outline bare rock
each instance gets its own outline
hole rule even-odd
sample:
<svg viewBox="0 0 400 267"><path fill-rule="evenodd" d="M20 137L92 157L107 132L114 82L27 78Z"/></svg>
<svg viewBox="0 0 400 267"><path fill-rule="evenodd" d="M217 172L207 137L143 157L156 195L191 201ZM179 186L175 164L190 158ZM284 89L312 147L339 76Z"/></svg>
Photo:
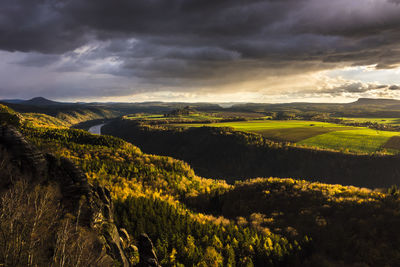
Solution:
<svg viewBox="0 0 400 267"><path fill-rule="evenodd" d="M4 146L7 150L11 157L11 159L14 165L19 168L22 173L26 173L30 176L40 177L40 179L44 179L46 174L47 167L46 160L41 152L35 147L26 141L22 134L13 126L9 125L0 125L0 144Z"/></svg>
<svg viewBox="0 0 400 267"><path fill-rule="evenodd" d="M144 234L141 234L138 240L138 246L140 258L138 266L142 267L155 266L157 267L161 265L159 265L157 257L155 253L153 244L147 234L143 233Z"/></svg>
<svg viewBox="0 0 400 267"><path fill-rule="evenodd" d="M133 260L139 251L140 259L139 266L160 266L157 259L152 242L146 234L142 234L138 240L138 248L134 246L130 237L125 229L118 229L114 223L112 201L110 191L106 188L102 186L89 184L86 176L83 171L74 164L71 160L62 157L58 158L51 154L44 154L34 146L27 141L24 137L14 126L6 125L0 125L0 154L4 149L10 157L10 162L13 168L22 174L27 174L23 177L32 185L51 182L57 184L60 190L59 200L61 203L65 213L69 213L76 217L77 223L82 226L96 233L99 243L102 244L98 254L99 257L97 261L100 266L109 266L115 261L119 262L125 267L133 266ZM4 188L13 181L3 181L0 176L0 185Z"/></svg>

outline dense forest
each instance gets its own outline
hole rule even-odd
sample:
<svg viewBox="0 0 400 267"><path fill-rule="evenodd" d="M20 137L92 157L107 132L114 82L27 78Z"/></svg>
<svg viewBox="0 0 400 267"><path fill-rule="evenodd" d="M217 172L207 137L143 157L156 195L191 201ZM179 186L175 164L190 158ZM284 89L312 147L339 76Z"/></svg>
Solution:
<svg viewBox="0 0 400 267"><path fill-rule="evenodd" d="M253 229L236 225L223 218L194 213L187 209L183 203L186 198L198 195L226 190L229 186L222 182L197 177L187 164L167 157L153 156L144 154L137 148L119 139L107 136L97 136L89 134L81 130L45 128L26 128L22 130L28 138L43 150L72 159L83 168L91 182L99 183L110 188L111 193L116 201L116 214L118 225L127 229L136 239L143 230L156 242L157 251L160 256L162 265L172 265L176 263L198 263L208 267L214 261L222 265L225 260L242 264L255 262L275 265L287 261L300 262L297 250L299 245L305 242L302 237L295 244L288 241L285 237L271 233L265 234L259 233ZM189 241L193 242L196 249L190 253L184 253ZM271 245L271 249L265 249L265 244ZM222 256L230 254L227 259ZM205 258L209 261L202 263ZM212 246L213 242L219 245Z"/></svg>
<svg viewBox="0 0 400 267"><path fill-rule="evenodd" d="M388 195L375 191L348 186L313 183L302 180L271 178L260 178L235 183L234 188L207 199L201 196L195 197L190 201L192 207L199 211L222 215L230 219L236 218L237 222L243 225L250 225L262 231L271 231L291 236L304 235L305 233L312 237L312 248L313 258L321 262L316 266L333 266L329 264L330 261L335 262L334 266L344 266L349 263L360 263L356 266L396 266L400 260L400 253L389 248L397 246L400 236L397 226L400 222L398 189L392 188Z"/></svg>
<svg viewBox="0 0 400 267"><path fill-rule="evenodd" d="M387 191L318 183L301 180L274 178L261 178L228 184L222 179L216 180L199 177L187 163L170 157L145 154L137 147L119 138L105 135L93 135L83 130L26 122L24 116L2 106L2 123L13 126L35 147L60 167L67 158L82 171L91 186L108 189L113 206L111 210L116 226L126 230L134 245L138 245L143 233L147 233L153 242L158 261L163 266L381 266L394 266L400 259L399 243L400 237L395 230L400 219L399 208L399 191L394 187ZM199 129L208 133L211 140L216 136L233 136L232 141L241 144L252 144L252 151L267 144L259 136L235 134L226 129L214 129L214 134L207 128ZM137 264L141 257L134 249L130 255L130 264ZM282 146L278 148L280 152L295 149ZM204 135L198 142L203 145L207 139ZM150 134L154 143L159 143L155 135ZM203 155L211 161L216 159L211 155ZM225 146L230 144L217 139ZM272 147L278 144L268 143ZM8 198L3 192L3 199Z"/></svg>
<svg viewBox="0 0 400 267"><path fill-rule="evenodd" d="M236 180L254 177L292 177L334 184L354 185L368 188L387 187L400 183L400 157L383 155L365 155L347 154L325 150L297 147L293 144L279 143L268 140L257 134L241 132L228 128L221 128L205 127L184 129L167 127L155 124L151 125L146 122L120 119L113 121L102 128L103 133L120 137L138 146L147 153L171 156L188 162L200 176L224 179L231 183Z"/></svg>

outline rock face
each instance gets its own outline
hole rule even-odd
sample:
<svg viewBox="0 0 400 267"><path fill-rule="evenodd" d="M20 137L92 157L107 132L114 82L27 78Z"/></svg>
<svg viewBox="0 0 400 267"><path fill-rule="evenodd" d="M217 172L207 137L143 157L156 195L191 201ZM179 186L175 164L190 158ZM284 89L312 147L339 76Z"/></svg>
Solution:
<svg viewBox="0 0 400 267"><path fill-rule="evenodd" d="M98 237L99 241L102 245L102 249L99 253L99 266L109 266L118 261L124 266L132 266L130 259L136 249L132 244L128 233L123 229L117 229L113 219L111 195L109 190L101 186L89 184L85 175L73 162L65 158L57 158L50 154L42 155L44 154L28 142L25 139L13 126L0 125L0 147L8 153L13 166L31 185L51 182L57 184L61 194L59 199L65 213L73 214L77 219L79 225L86 227L95 233ZM153 265L141 265L144 266L159 266L150 240L146 237L139 240L141 250L144 254L140 257L143 262ZM7 188L12 182L1 177L0 182L1 189Z"/></svg>
<svg viewBox="0 0 400 267"><path fill-rule="evenodd" d="M157 259L152 242L149 237L145 234L141 234L138 241L138 246L140 258L139 265L137 266L145 267L152 266L156 266L156 267L160 266Z"/></svg>
<svg viewBox="0 0 400 267"><path fill-rule="evenodd" d="M124 247L117 228L114 223L112 212L112 206L111 195L108 189L97 185L93 185L89 184L85 175L73 162L68 159L64 158L57 159L52 155L47 154L49 170L50 177L59 183L62 196L61 202L63 207L69 212L73 214L79 214L79 224L94 230L101 236L102 243L106 250L101 257L109 257L120 262L125 266L130 266L130 263L125 255Z"/></svg>
<svg viewBox="0 0 400 267"><path fill-rule="evenodd" d="M15 127L6 125L0 125L0 142L9 153L11 155L11 159L13 163L17 167L23 172L28 172L37 177L45 178L47 166L46 160L42 153L36 148L26 141L24 137L21 134Z"/></svg>

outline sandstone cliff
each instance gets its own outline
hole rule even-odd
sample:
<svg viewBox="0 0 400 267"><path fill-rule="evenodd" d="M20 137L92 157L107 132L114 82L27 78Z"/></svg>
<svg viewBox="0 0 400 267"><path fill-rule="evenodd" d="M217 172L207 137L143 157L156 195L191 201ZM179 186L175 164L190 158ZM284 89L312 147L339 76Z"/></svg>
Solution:
<svg viewBox="0 0 400 267"><path fill-rule="evenodd" d="M21 177L32 186L39 184L55 184L58 188L60 193L58 199L64 215L72 213L78 224L94 234L99 245L94 253L97 257L96 264L100 266L111 266L118 262L123 266L132 266L131 258L137 249L133 244L127 232L123 229L117 229L113 217L111 196L108 189L98 185L91 185L82 171L69 160L65 158L57 158L50 154L44 154L26 140L14 126L2 124L0 128L0 152L8 157L7 162L3 161L3 167L0 174L0 193L12 185L16 177ZM145 234L139 241L140 262L141 266L159 266L150 240Z"/></svg>

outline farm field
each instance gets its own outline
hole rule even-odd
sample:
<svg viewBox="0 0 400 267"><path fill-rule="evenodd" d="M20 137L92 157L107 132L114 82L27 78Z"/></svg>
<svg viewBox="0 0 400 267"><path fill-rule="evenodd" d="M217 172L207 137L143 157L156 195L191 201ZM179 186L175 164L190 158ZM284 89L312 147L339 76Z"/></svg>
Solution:
<svg viewBox="0 0 400 267"><path fill-rule="evenodd" d="M400 150L400 132L382 131L361 127L351 127L337 124L311 121L292 120L288 121L262 120L255 121L231 122L203 124L197 123L189 124L176 124L173 126L182 127L199 127L203 126L222 127L231 127L236 130L248 132L258 133L269 139L277 141L286 141L296 143L303 146L320 148L353 153L372 153L379 152L391 154L397 154Z"/></svg>
<svg viewBox="0 0 400 267"><path fill-rule="evenodd" d="M161 121L166 120L171 121L175 120L186 121L194 121L215 120L219 120L223 118L213 114L195 113L194 114L172 117L167 117L162 114L138 114L126 115L122 118L126 119L135 120L157 121Z"/></svg>
<svg viewBox="0 0 400 267"><path fill-rule="evenodd" d="M400 126L400 118L359 118L345 117L339 117L346 122L351 123L360 123L369 122L383 124L397 125Z"/></svg>
<svg viewBox="0 0 400 267"><path fill-rule="evenodd" d="M392 145L386 145L391 139L400 136L400 132L379 131L367 128L361 128L357 129L340 131L335 131L315 136L301 141L298 143L308 146L312 146L343 151L368 153L381 152L385 151L391 153L395 153L399 151L400 147L397 143ZM393 149L398 151L392 151Z"/></svg>
<svg viewBox="0 0 400 267"><path fill-rule="evenodd" d="M215 112L191 112L190 114L166 116L163 114L136 113L123 116L124 119L136 120L159 121L182 121L186 122L197 121L200 123L203 121L218 121L226 119L235 120L241 119L256 120L264 120L271 119L271 116L268 116L262 113L252 112L233 112L217 111Z"/></svg>

